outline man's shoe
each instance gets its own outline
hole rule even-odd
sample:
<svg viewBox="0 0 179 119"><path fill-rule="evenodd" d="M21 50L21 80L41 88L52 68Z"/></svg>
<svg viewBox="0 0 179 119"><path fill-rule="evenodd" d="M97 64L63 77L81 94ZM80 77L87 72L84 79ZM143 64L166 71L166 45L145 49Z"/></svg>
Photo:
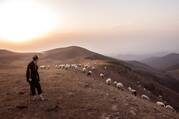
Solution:
<svg viewBox="0 0 179 119"><path fill-rule="evenodd" d="M45 97L44 99L43 95L40 95L40 99L41 101L45 101Z"/></svg>
<svg viewBox="0 0 179 119"><path fill-rule="evenodd" d="M33 101L37 100L37 96L32 96L32 99Z"/></svg>

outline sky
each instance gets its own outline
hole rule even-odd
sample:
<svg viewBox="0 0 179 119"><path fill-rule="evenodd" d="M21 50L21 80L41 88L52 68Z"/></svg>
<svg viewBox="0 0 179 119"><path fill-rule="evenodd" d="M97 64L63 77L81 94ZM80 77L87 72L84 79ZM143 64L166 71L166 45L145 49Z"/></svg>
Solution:
<svg viewBox="0 0 179 119"><path fill-rule="evenodd" d="M107 55L118 54L147 54L169 52L179 52L179 0L24 0L27 4L19 0L0 0L0 18L4 18L4 21L0 19L0 25L3 26L0 30L0 49L8 49L23 52L30 51L42 51L60 47L75 46L73 45L84 47L90 50ZM26 6L30 2L32 6ZM8 2L7 6L3 4ZM36 10L34 6L38 6ZM17 40L21 38L25 40ZM10 18L9 22L6 21Z"/></svg>

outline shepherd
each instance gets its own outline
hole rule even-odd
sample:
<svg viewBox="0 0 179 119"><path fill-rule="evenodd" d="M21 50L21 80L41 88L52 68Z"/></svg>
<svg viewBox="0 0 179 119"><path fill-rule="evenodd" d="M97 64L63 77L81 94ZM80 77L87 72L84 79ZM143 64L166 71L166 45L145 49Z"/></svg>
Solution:
<svg viewBox="0 0 179 119"><path fill-rule="evenodd" d="M32 100L36 100L38 98L36 94L36 89L37 91L39 96L42 101L43 101L45 100L42 94L42 91L40 83L40 77L38 71L38 62L39 58L36 54L34 57L33 55L32 61L28 64L26 72L26 77L27 81L30 85L30 91L32 96Z"/></svg>

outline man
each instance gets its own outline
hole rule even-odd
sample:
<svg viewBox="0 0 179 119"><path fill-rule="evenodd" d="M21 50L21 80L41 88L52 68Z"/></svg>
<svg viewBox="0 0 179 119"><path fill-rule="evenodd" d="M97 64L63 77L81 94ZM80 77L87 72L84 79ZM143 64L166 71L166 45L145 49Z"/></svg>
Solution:
<svg viewBox="0 0 179 119"><path fill-rule="evenodd" d="M30 85L31 94L33 98L31 99L36 100L37 96L36 95L36 88L38 93L38 94L41 100L44 101L44 96L43 98L41 86L39 82L40 82L40 79L38 71L38 65L37 65L39 57L36 55L32 57L33 61L30 62L27 67L26 75L27 81Z"/></svg>

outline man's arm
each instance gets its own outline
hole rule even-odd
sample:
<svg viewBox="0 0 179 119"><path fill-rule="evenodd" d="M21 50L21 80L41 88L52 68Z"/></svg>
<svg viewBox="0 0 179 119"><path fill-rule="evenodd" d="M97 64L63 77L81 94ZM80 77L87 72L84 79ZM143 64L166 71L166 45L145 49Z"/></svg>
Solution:
<svg viewBox="0 0 179 119"><path fill-rule="evenodd" d="M36 75L38 76L36 76L38 80L39 82L40 80L40 78L38 70L39 69L37 65Z"/></svg>
<svg viewBox="0 0 179 119"><path fill-rule="evenodd" d="M31 78L31 74L30 65L27 66L26 74L26 78L27 82L30 82L29 78L30 79Z"/></svg>
<svg viewBox="0 0 179 119"><path fill-rule="evenodd" d="M40 82L40 77L38 71L37 72L37 78Z"/></svg>

